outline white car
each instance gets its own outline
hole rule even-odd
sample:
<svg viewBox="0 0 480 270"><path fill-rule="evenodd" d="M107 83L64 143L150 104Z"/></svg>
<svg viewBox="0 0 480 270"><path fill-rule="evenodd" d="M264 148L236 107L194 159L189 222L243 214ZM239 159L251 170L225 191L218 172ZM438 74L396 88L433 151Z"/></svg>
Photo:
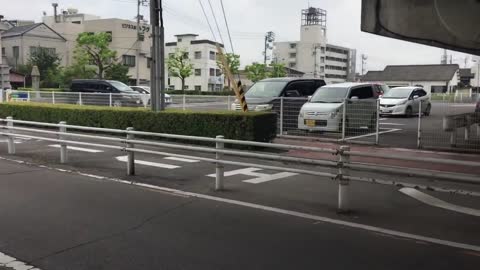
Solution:
<svg viewBox="0 0 480 270"><path fill-rule="evenodd" d="M146 86L130 86L132 89L141 94L149 95L148 96L148 102L146 103L150 103L150 97L151 91L150 87ZM172 99L170 95L166 94L165 95L165 104L169 105L172 103Z"/></svg>
<svg viewBox="0 0 480 270"><path fill-rule="evenodd" d="M370 130L376 128L377 114L377 102L378 94L373 84L369 83L340 83L320 87L309 100L309 102L305 103L301 109L298 118L298 130L317 131L338 132L343 130L343 105L347 104L346 108L345 127L348 129L355 129L365 127Z"/></svg>
<svg viewBox="0 0 480 270"><path fill-rule="evenodd" d="M424 116L429 116L431 111L431 105L430 98L426 92L426 91L421 88L417 87L397 87L389 90L380 100L380 115L403 115L407 117L410 117L415 114L419 114L420 104L421 102L421 109Z"/></svg>

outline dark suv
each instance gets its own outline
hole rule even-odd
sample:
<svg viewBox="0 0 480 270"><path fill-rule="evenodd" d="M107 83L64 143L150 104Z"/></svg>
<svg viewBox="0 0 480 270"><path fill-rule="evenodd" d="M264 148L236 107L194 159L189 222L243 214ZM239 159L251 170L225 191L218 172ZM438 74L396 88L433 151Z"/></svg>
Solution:
<svg viewBox="0 0 480 270"><path fill-rule="evenodd" d="M326 85L325 81L320 79L288 78L269 78L257 82L246 92L245 96L249 111L273 111L280 114L281 101L281 97L284 97L283 102L283 125L284 129L292 129L297 128L298 115L302 106L308 101L308 97L313 95L319 87ZM238 101L236 101L232 106L234 110L241 110L241 107Z"/></svg>
<svg viewBox="0 0 480 270"><path fill-rule="evenodd" d="M112 80L77 79L79 80L73 80L70 87L70 92L77 93L82 93L74 96L72 95L69 97L77 101L72 103L80 103L84 105L101 105L124 106L138 106L142 104L140 95L128 86L121 82Z"/></svg>

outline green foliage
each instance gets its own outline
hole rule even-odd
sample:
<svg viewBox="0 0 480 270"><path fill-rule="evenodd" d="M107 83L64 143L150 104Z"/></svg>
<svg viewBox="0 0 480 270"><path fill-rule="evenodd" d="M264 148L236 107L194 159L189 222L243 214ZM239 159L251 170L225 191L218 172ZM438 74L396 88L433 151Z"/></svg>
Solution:
<svg viewBox="0 0 480 270"><path fill-rule="evenodd" d="M287 74L285 68L284 64L280 64L272 63L270 64L270 68L267 76L271 78L286 77Z"/></svg>
<svg viewBox="0 0 480 270"><path fill-rule="evenodd" d="M255 83L268 77L267 69L266 65L258 63L254 63L251 65L249 65L245 67L245 71L247 72L247 78L253 82Z"/></svg>
<svg viewBox="0 0 480 270"><path fill-rule="evenodd" d="M235 54L231 53L227 53L226 55L225 53L225 59L227 63L227 67L224 66L221 60L222 59L217 59L217 64L220 69L222 69L224 75L225 73L226 75L226 68L228 68L232 74L234 74L238 73L240 65L240 55ZM231 82L229 78L227 78L228 84L228 89L231 89Z"/></svg>
<svg viewBox="0 0 480 270"><path fill-rule="evenodd" d="M82 64L78 64L78 63L71 66L63 68L60 68L58 73L57 76L57 80L59 84L60 87L64 88L68 88L70 85L72 80L75 79L91 79L95 78L96 74L96 69Z"/></svg>
<svg viewBox="0 0 480 270"><path fill-rule="evenodd" d="M180 79L182 83L182 90L186 89L185 88L185 79L189 77L193 74L193 65L190 61L188 57L188 52L177 48L174 53L170 54L167 63L169 73L172 77L176 77Z"/></svg>
<svg viewBox="0 0 480 270"><path fill-rule="evenodd" d="M133 108L115 108L96 106L63 105L20 103L2 103L0 107L0 118L11 116L17 119L32 121L55 123L66 120L68 124L95 127L121 129L133 127L137 130L151 132L176 134L196 136L211 137L222 135L229 139L246 140L266 142L273 140L276 135L276 114L264 112L251 112L247 113L237 112L196 112L169 110L158 113L143 109Z"/></svg>
<svg viewBox="0 0 480 270"><path fill-rule="evenodd" d="M111 66L105 72L105 79L112 80L116 80L128 84L130 77L128 74L129 68L126 66L117 63Z"/></svg>
<svg viewBox="0 0 480 270"><path fill-rule="evenodd" d="M99 79L104 79L104 72L109 69L113 65L115 65L116 57L116 51L110 49L109 47L111 40L111 34L103 32L97 33L89 33L85 32L80 34L77 39L77 44L75 52L75 57L77 64L84 65L90 64L96 67L96 74Z"/></svg>

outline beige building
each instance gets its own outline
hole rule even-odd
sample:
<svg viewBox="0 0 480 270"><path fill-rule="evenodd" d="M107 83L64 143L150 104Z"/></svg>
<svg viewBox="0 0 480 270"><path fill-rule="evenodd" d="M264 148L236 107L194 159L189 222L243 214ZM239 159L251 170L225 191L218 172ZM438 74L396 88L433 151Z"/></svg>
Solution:
<svg viewBox="0 0 480 270"><path fill-rule="evenodd" d="M10 87L9 78L9 70L10 70L9 66L3 63L4 61L3 59L5 58L4 54L4 50L2 49L2 52L0 56L0 90L3 89L8 88ZM0 48L3 48L2 45L2 32L7 29L4 25L3 28L1 22L0 25Z"/></svg>
<svg viewBox="0 0 480 270"><path fill-rule="evenodd" d="M136 22L120 19L101 19L97 16L79 13L75 9L71 9L57 16L56 22L54 16L44 16L43 21L60 34L66 38L66 52L65 56L67 65L74 64L74 52L78 35L83 32L97 33L102 32L110 33L112 37L110 48L117 52L118 61L129 67L129 75L131 79L131 84L136 84L137 76L138 71L139 84L148 85L150 80L150 71L149 64L151 40L150 37L151 33L150 26L142 23L140 27L140 37L137 41L137 27Z"/></svg>
<svg viewBox="0 0 480 270"><path fill-rule="evenodd" d="M176 42L169 42L165 44L165 56L168 60L169 54L174 53L176 49L188 52L188 56L194 67L193 75L186 79L185 90L210 91L219 91L223 90L224 82L224 76L217 64L217 47L215 42L213 41L203 39L199 40L196 34L185 34L181 35L176 35ZM181 90L181 81L179 78L171 77L166 71L167 84L168 88L172 90ZM223 45L219 44L223 52Z"/></svg>

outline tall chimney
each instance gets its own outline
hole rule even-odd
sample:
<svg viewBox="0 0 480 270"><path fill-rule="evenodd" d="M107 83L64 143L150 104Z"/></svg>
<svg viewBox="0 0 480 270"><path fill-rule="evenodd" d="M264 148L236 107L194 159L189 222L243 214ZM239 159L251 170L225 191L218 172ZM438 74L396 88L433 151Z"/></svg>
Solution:
<svg viewBox="0 0 480 270"><path fill-rule="evenodd" d="M57 11L58 3L52 3L52 5L54 9L54 22L57 23L59 22L58 17Z"/></svg>

